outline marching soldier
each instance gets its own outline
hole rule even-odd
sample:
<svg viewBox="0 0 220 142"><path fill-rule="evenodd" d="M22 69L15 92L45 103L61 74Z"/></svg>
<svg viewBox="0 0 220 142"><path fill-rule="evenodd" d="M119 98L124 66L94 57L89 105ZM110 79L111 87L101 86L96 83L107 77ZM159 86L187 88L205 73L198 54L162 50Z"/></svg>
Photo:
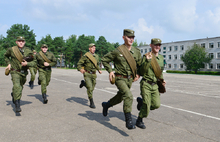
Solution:
<svg viewBox="0 0 220 142"><path fill-rule="evenodd" d="M41 91L44 105L45 103L46 105L48 101L46 93L47 93L47 89L46 88L49 84L51 77L52 70L51 67L56 65L56 59L53 53L52 52L48 52L48 46L45 44L44 43L41 47L41 51L40 52L36 54L37 63L38 67L39 77L38 84L41 85Z"/></svg>
<svg viewBox="0 0 220 142"><path fill-rule="evenodd" d="M27 47L25 47L25 38L21 36L18 36L16 42L17 46L12 47L8 49L4 55L5 60L8 65L5 70L10 72L13 84L12 93L11 92L12 100L12 101L15 105L15 111L17 112L21 112L20 104L20 100L22 95L23 85L24 85L26 81L26 77L28 73L27 69L29 68L27 67L32 67L36 65L36 59L34 56L32 51Z"/></svg>
<svg viewBox="0 0 220 142"><path fill-rule="evenodd" d="M32 90L34 86L34 84L35 76L37 72L37 65L33 66L35 67L29 67L30 72L31 74L31 78L29 82L29 86ZM33 50L33 53L35 57L37 52L36 51L36 50Z"/></svg>
<svg viewBox="0 0 220 142"><path fill-rule="evenodd" d="M96 47L94 43L90 43L92 44L89 44L89 52L88 52L83 56L82 57L77 64L77 70L81 72L83 75L85 80L85 84L83 80L81 81L80 88L85 85L86 89L87 87L87 92L90 103L90 108L95 108L95 105L93 99L93 93L94 87L95 89L97 74L96 76L96 71L97 69L100 74L103 72L100 70L99 63L99 56L96 54L95 53Z"/></svg>
<svg viewBox="0 0 220 142"><path fill-rule="evenodd" d="M112 84L114 84L114 80L115 80L115 84L119 90L116 95L107 102L103 102L102 104L103 110L103 116L107 116L109 107L116 105L124 101L123 107L123 111L125 116L126 123L126 127L129 129L134 129L135 127L132 122L131 113L132 110L133 96L130 90L133 81L137 81L138 80L140 76L138 75L137 70L140 65L141 61L141 54L139 49L135 47L131 46L134 41L134 31L129 29L124 29L123 37L124 43L124 44L120 46L111 52L107 53L102 59L102 62L105 68L109 73L109 79ZM113 61L114 62L115 72L115 74L112 70L109 63Z"/></svg>
<svg viewBox="0 0 220 142"><path fill-rule="evenodd" d="M140 75L143 76L141 81L140 84L141 94L142 98L138 97L137 100L138 104L136 109L140 110L138 117L136 121L136 126L140 128L144 129L147 127L144 125L143 118L147 117L150 111L156 109L160 107L160 93L164 93L165 91L165 86L166 82L163 80L163 76L162 72L164 67L164 59L162 55L158 54L159 51L161 46L161 40L157 38L152 38L150 46L153 52L149 52L144 55L143 58L140 69Z"/></svg>

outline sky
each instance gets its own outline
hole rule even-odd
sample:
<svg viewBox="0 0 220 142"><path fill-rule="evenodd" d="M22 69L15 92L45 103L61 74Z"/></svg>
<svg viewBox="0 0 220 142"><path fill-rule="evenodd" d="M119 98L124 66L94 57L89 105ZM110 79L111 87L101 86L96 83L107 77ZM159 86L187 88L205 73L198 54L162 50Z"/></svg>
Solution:
<svg viewBox="0 0 220 142"><path fill-rule="evenodd" d="M123 44L123 29L131 29L135 31L135 38L139 44L141 42L148 44L150 43L151 38L160 38L163 43L197 39L211 37L218 37L220 33L220 0L135 0L137 1L131 0L21 0L17 1L13 0L0 0L0 35L7 36L7 30L14 24L24 24L29 26L32 31L36 34L36 40L39 41L49 33L53 38L62 36L67 40L71 35L75 35L79 36L83 34L89 36L87 35L95 36L97 41L100 36L104 36L108 42L113 43L120 42L118 43Z"/></svg>

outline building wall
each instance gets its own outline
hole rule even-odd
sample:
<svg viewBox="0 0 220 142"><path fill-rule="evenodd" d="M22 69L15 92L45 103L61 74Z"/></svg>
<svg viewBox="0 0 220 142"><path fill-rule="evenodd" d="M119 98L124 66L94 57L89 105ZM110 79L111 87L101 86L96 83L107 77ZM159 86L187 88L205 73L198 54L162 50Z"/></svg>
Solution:
<svg viewBox="0 0 220 142"><path fill-rule="evenodd" d="M203 47L207 49L206 50L213 58L210 64L206 64L203 69L200 70L203 71L220 71L220 37L216 37L212 38L208 38L192 40L180 41L176 42L162 43L160 52L159 54L163 55L166 63L165 66L165 70L178 70L182 71L186 69L185 68L183 61L182 62L181 57L185 52L185 51L195 43L198 44ZM146 53L151 51L151 49L149 45L145 45L147 46L141 46L137 47L141 50L141 54L143 55Z"/></svg>

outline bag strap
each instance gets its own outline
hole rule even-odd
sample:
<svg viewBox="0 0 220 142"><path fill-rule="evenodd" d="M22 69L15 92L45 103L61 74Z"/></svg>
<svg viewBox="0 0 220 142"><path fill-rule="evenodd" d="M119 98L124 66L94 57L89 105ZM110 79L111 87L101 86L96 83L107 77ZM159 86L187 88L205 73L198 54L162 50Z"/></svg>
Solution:
<svg viewBox="0 0 220 142"><path fill-rule="evenodd" d="M91 60L97 70L99 70L97 66L97 61L94 57L90 52L87 52L85 55Z"/></svg>
<svg viewBox="0 0 220 142"><path fill-rule="evenodd" d="M159 79L162 73L161 69L157 61L155 54L151 53L151 56L152 54L151 65L152 67L156 77L157 78ZM149 52L144 55L148 56L146 55L150 53L150 52Z"/></svg>
<svg viewBox="0 0 220 142"><path fill-rule="evenodd" d="M44 60L45 61L48 63L52 63L51 62L45 55L41 50L39 53L40 55Z"/></svg>
<svg viewBox="0 0 220 142"><path fill-rule="evenodd" d="M136 62L134 58L128 49L125 45L122 45L117 48L127 61L131 69L135 79L136 76L136 72L137 68L136 66Z"/></svg>
<svg viewBox="0 0 220 142"><path fill-rule="evenodd" d="M23 62L23 56L19 50L17 46L13 46L12 48L13 52L18 60L20 61L18 62Z"/></svg>

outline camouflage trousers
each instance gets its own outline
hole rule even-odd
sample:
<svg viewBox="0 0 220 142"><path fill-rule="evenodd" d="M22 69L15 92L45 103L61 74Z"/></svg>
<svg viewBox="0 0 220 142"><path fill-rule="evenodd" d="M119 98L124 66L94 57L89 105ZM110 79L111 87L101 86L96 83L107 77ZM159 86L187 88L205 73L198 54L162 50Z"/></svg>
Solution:
<svg viewBox="0 0 220 142"><path fill-rule="evenodd" d="M147 117L150 111L151 110L152 110L156 109L160 107L160 93L159 93L157 84L153 85L153 86L146 82L147 81L142 80L140 83L140 85L141 95L143 100L143 104L139 113L139 117L144 118L142 117Z"/></svg>
<svg viewBox="0 0 220 142"><path fill-rule="evenodd" d="M49 70L44 70L40 68L39 67L38 73L39 71L39 79L41 83L41 92L42 94L46 94L47 93L47 89L46 88L49 84L51 77L51 72L53 71Z"/></svg>
<svg viewBox="0 0 220 142"><path fill-rule="evenodd" d="M35 80L35 76L37 72L37 68L33 67L29 67L30 72L31 76L31 80L29 81L34 81Z"/></svg>
<svg viewBox="0 0 220 142"><path fill-rule="evenodd" d="M110 104L113 106L118 104L122 102L123 101L124 101L123 105L123 109L124 113L128 113L132 111L133 96L130 90L133 80L133 78L127 79L128 78L116 77L115 85L116 85L119 91L117 93L114 97L110 99Z"/></svg>
<svg viewBox="0 0 220 142"><path fill-rule="evenodd" d="M26 74L22 74L19 72L15 71L11 71L11 79L13 83L13 87L12 89L14 101L17 100L21 99L23 87L24 83L25 85L27 73Z"/></svg>
<svg viewBox="0 0 220 142"><path fill-rule="evenodd" d="M97 75L96 74L92 74L85 72L84 75L84 77L86 85L88 97L90 99L94 98L93 97L93 93L94 87L95 89Z"/></svg>

